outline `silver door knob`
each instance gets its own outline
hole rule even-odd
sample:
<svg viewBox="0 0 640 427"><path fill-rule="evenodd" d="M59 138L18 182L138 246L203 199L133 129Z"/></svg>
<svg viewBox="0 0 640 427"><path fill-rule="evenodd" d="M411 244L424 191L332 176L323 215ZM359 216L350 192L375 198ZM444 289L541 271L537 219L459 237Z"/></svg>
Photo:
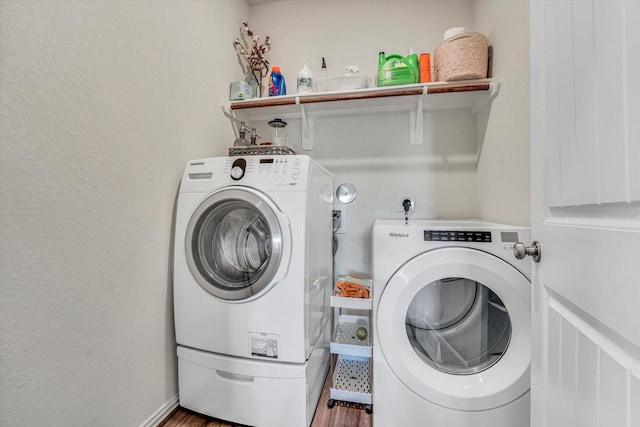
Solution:
<svg viewBox="0 0 640 427"><path fill-rule="evenodd" d="M513 249L514 256L518 259L524 259L527 255L532 256L535 262L540 262L541 256L541 244L537 241L533 241L531 246L527 247L524 243L520 242L515 243Z"/></svg>

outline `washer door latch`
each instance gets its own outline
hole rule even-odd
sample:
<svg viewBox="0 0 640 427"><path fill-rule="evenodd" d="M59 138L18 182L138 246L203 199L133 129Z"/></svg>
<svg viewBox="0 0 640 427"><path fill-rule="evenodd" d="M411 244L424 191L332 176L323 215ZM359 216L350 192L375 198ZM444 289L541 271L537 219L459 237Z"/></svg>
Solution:
<svg viewBox="0 0 640 427"><path fill-rule="evenodd" d="M524 259L528 255L533 257L534 262L540 262L541 256L541 244L537 241L533 241L531 246L527 247L524 243L520 242L515 242L513 249L514 256L518 259Z"/></svg>

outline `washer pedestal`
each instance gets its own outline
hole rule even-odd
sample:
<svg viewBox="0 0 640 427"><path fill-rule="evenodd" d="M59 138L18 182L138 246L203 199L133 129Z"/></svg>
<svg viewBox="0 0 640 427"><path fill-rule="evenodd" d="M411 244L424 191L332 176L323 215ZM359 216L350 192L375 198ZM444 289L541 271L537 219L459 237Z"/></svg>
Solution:
<svg viewBox="0 0 640 427"><path fill-rule="evenodd" d="M180 405L190 410L223 420L231 420L235 423L264 427L297 427L310 425L318 402L329 366L328 335L325 331L323 345L316 346L307 362L301 364L273 362L233 357L210 353L182 346L178 346L178 358Z"/></svg>

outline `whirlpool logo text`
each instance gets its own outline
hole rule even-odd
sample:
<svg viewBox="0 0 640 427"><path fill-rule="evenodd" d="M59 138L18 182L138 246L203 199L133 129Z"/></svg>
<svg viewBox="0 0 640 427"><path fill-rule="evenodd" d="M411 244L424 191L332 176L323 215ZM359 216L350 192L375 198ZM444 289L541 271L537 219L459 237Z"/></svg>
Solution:
<svg viewBox="0 0 640 427"><path fill-rule="evenodd" d="M390 232L389 234L389 238L390 237L398 239L403 238L408 238L409 236L409 234L407 233L400 233Z"/></svg>

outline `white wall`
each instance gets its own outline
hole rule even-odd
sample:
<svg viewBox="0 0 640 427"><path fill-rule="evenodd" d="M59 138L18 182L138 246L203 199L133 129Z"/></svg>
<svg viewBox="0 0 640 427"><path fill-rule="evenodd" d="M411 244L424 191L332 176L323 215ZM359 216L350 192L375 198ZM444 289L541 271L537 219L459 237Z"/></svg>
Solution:
<svg viewBox="0 0 640 427"><path fill-rule="evenodd" d="M481 217L491 221L523 225L530 225L530 201L529 98L529 5L527 1L482 0L474 2L474 20L477 30L487 35L494 49L494 76L503 83L500 94L493 103L478 171L478 198Z"/></svg>
<svg viewBox="0 0 640 427"><path fill-rule="evenodd" d="M416 195L416 218L445 219L479 218L519 224L528 224L529 199L528 168L523 168L521 177L512 178L519 167L528 165L528 51L526 2L470 0L456 1L334 1L330 0L304 1L287 0L251 6L251 27L262 36L269 34L274 45L269 55L271 64L281 66L290 93L296 92L296 75L304 63L308 64L315 77L319 76L322 56L326 58L329 76L343 74L345 65L356 64L367 76L376 76L378 51L406 55L412 46L417 53L432 52L441 43L445 29L462 25L470 31L487 31L490 43L494 45L497 69L506 81L491 113L474 117L466 111L438 112L424 118L432 124L426 126L424 146L410 146L409 141L409 113L315 119L314 150L305 152L300 147L300 120L289 121L289 136L297 152L311 155L334 172L334 185L349 181L357 187L359 197L351 204L338 206L346 210L347 233L338 235L340 248L335 260L336 274L356 273L370 275L370 233L375 218L403 218L396 208L398 194ZM479 166L475 163L477 121L489 125ZM269 141L269 130L265 123L257 123L258 132Z"/></svg>
<svg viewBox="0 0 640 427"><path fill-rule="evenodd" d="M346 206L348 234L340 235L338 271L369 273L369 234L375 217L401 217L395 210L397 192L416 194L418 218L484 217L505 222L528 223L528 170L514 179L515 167L528 166L528 78L528 56L526 2L476 1L284 1L248 7L244 0L121 2L103 1L0 1L0 139L0 343L0 425L139 425L177 394L171 287L171 234L175 194L187 159L224 155L234 137L228 120L221 115L220 100L228 98L228 82L243 78L231 43L245 18L259 35L272 35L274 48L268 58L282 68L292 90L297 72L305 61L318 76L321 56L326 57L330 75L341 74L345 65L358 64L364 73L374 76L378 51L406 54L410 46L418 52L433 52L446 28L462 25L488 34L496 52L496 67L503 74L504 86L492 109L480 167L474 166L476 121L458 112L437 112L431 132L436 143L415 147L408 144L408 116L402 113L385 117L316 120L316 149L309 153L334 170L336 184L352 181L360 191L355 202ZM384 167L374 165L391 156L397 161ZM290 122L290 134L300 133L300 123ZM263 140L268 138L267 124L259 124Z"/></svg>
<svg viewBox="0 0 640 427"><path fill-rule="evenodd" d="M0 5L1 29L0 276L1 363L0 372L0 424L8 426L57 425L138 426L177 394L175 345L172 312L171 253L174 198L187 159L224 154L233 136L229 123L220 112L220 99L228 97L228 82L242 77L231 45L243 19L248 18L249 4L238 0L137 2L89 1L2 1Z"/></svg>
<svg viewBox="0 0 640 427"><path fill-rule="evenodd" d="M305 62L317 78L321 68L321 58L325 56L329 75L343 74L345 65L358 65L362 73L373 76L377 70L378 52L383 51L388 55L392 53L406 55L412 47L417 53L433 52L441 41L445 30L454 26L472 27L472 0L312 0L308 1L292 0L282 0L251 7L251 26L259 35L271 35L273 49L268 55L271 64L281 68L292 94L296 91L296 77Z"/></svg>

